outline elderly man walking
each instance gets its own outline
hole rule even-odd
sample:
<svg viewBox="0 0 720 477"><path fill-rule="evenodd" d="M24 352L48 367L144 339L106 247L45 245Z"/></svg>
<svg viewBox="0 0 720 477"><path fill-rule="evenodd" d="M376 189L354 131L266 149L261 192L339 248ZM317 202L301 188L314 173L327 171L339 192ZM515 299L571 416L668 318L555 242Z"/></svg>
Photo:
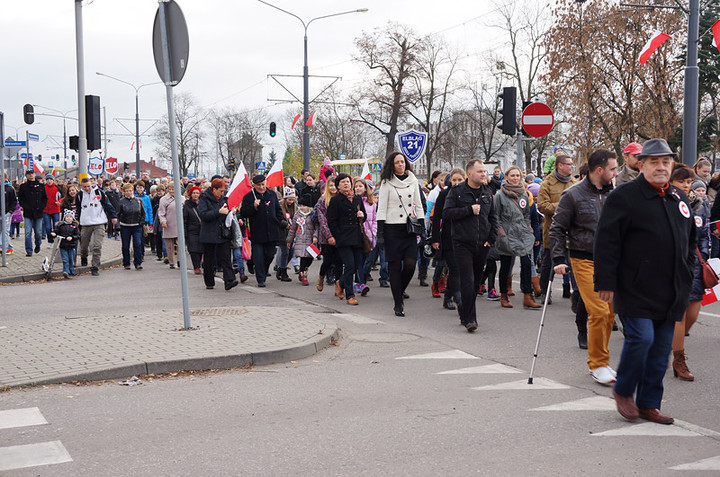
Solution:
<svg viewBox="0 0 720 477"><path fill-rule="evenodd" d="M594 256L595 264L595 288L600 299L613 305L624 326L625 340L618 368L614 394L618 411L625 419L634 420L638 417L661 424L672 424L675 419L660 412L663 390L663 380L667 367L676 322L681 320L688 302L692 281L695 256L696 229L687 195L669 183L675 156L664 139L652 139L645 142L638 157L640 174L636 179L620 186L608 196L602 211L595 236Z"/></svg>

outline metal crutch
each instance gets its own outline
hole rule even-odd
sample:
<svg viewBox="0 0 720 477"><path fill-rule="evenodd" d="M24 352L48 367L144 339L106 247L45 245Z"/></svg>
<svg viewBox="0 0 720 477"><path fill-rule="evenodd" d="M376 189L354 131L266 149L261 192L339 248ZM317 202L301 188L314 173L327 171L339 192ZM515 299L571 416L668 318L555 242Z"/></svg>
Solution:
<svg viewBox="0 0 720 477"><path fill-rule="evenodd" d="M538 351L544 325L544 321L548 304L549 299L555 274L552 270L548 285L546 290L544 304L542 312L540 324L536 343L534 351L532 364L528 380L528 384L533 384L533 378L535 366L538 354Z"/></svg>

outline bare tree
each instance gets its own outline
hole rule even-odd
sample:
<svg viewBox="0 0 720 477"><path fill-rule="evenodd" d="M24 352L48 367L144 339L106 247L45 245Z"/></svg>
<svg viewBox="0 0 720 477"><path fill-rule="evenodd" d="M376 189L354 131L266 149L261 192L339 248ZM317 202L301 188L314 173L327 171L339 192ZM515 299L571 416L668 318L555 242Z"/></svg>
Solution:
<svg viewBox="0 0 720 477"><path fill-rule="evenodd" d="M202 149L204 136L203 127L207 113L199 107L193 95L187 92L174 95L175 120L179 168L182 175L186 175L189 170L197 170L201 158L203 154ZM155 152L161 160L172 161L168 118L165 114L153 133L158 143Z"/></svg>
<svg viewBox="0 0 720 477"><path fill-rule="evenodd" d="M255 170L256 163L262 159L262 137L270 121L266 112L262 109L242 109L229 108L212 110L210 114L210 125L214 134L218 155L227 171L233 171L238 162L242 162L247 171Z"/></svg>

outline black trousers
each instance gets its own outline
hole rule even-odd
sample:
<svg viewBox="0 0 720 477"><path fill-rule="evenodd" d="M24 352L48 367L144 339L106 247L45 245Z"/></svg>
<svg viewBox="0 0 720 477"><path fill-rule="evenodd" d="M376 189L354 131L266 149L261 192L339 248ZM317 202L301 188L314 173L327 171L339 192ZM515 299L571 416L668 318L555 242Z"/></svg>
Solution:
<svg viewBox="0 0 720 477"><path fill-rule="evenodd" d="M477 291L482 278L484 268L489 251L489 247L471 245L461 242L453 241L453 249L458 271L460 282L460 287L461 303L458 308L461 322L464 325L468 323L477 322L476 313L476 301Z"/></svg>
<svg viewBox="0 0 720 477"><path fill-rule="evenodd" d="M215 266L215 257L216 257L223 271L223 279L227 284L236 278L232 268L231 255L231 247L230 242L223 242L221 243L204 243L204 254L203 267L204 281L206 286L215 286L214 270Z"/></svg>
<svg viewBox="0 0 720 477"><path fill-rule="evenodd" d="M276 242L259 243L251 242L252 257L255 267L255 276L258 284L265 283L270 266L274 259L276 248Z"/></svg>
<svg viewBox="0 0 720 477"><path fill-rule="evenodd" d="M341 268L336 268L336 278L339 282L344 290L346 300L354 296L354 279L355 273L360 262L361 249L357 247L338 247L336 248L339 258L340 258ZM342 268L342 274L339 273Z"/></svg>

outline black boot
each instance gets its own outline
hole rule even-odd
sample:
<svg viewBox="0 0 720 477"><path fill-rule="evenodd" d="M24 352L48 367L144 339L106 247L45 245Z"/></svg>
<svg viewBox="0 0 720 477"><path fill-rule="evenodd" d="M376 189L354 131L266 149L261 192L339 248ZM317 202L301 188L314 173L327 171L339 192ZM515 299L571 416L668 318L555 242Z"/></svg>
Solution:
<svg viewBox="0 0 720 477"><path fill-rule="evenodd" d="M283 270L279 270L280 276L280 280L283 282L291 282L292 280L288 275L287 269L281 269Z"/></svg>
<svg viewBox="0 0 720 477"><path fill-rule="evenodd" d="M278 268L276 268L276 278L277 280L281 280L283 276L283 271L285 270Z"/></svg>
<svg viewBox="0 0 720 477"><path fill-rule="evenodd" d="M588 350L587 337L587 326L586 322L581 324L580 323L576 323L578 331L578 345L580 349Z"/></svg>
<svg viewBox="0 0 720 477"><path fill-rule="evenodd" d="M567 299L571 297L571 291L570 284L568 283L563 283L563 292L562 297Z"/></svg>
<svg viewBox="0 0 720 477"><path fill-rule="evenodd" d="M456 308L452 301L452 297L451 296L446 294L447 295L444 295L443 303L443 307L448 310L455 310Z"/></svg>
<svg viewBox="0 0 720 477"><path fill-rule="evenodd" d="M575 290L576 291L573 291L570 298L571 302L571 309L573 313L577 313L578 304L580 296L579 291Z"/></svg>

